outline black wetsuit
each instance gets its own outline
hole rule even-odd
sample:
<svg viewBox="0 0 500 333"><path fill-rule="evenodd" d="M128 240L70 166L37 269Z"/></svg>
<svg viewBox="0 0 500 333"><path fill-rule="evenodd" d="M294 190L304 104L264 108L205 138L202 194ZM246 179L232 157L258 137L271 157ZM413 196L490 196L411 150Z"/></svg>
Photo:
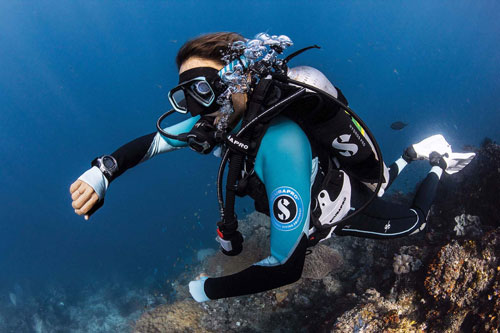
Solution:
<svg viewBox="0 0 500 333"><path fill-rule="evenodd" d="M440 176L440 172L430 172L420 185L411 205L410 206L398 204L386 200L380 197L376 198L362 213L349 220L347 224L340 228L334 230L335 234L341 236L354 236L368 238L393 238L402 237L419 231L424 229L427 215L434 199ZM366 188L355 182L351 182L352 190L351 202L353 208L359 208L366 200L369 194ZM390 186L400 171L397 163L393 163L389 168L390 176L389 183L386 189Z"/></svg>

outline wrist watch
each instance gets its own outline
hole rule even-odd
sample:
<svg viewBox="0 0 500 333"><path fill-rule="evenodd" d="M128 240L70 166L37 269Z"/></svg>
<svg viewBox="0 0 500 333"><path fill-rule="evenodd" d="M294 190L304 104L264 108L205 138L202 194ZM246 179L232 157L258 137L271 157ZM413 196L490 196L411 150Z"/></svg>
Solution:
<svg viewBox="0 0 500 333"><path fill-rule="evenodd" d="M113 156L109 155L103 155L103 156L95 158L90 165L98 167L100 170L108 180L109 181L113 180L113 176L118 170L118 165L116 160Z"/></svg>

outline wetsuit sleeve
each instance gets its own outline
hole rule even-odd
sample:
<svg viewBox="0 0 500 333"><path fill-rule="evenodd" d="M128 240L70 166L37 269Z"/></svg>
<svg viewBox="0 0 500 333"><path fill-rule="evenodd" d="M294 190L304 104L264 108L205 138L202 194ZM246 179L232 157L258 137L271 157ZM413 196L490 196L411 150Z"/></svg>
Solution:
<svg viewBox="0 0 500 333"><path fill-rule="evenodd" d="M180 141L170 139L163 136L159 133L155 132L138 138L122 146L111 154L116 159L118 166L118 170L113 175L112 179L107 179L99 169L95 166L83 173L78 179L83 181L90 185L98 195L101 201L103 199L109 185L109 182L115 179L129 169L144 161L148 160L156 155L184 147L186 144ZM200 117L194 117L167 128L166 131L173 134L178 134L190 131L194 124Z"/></svg>
<svg viewBox="0 0 500 333"><path fill-rule="evenodd" d="M183 142L163 137L158 131L150 134L140 137L122 146L111 154L116 159L118 166L118 171L113 176L112 180L124 173L127 170L159 154L178 149L187 145ZM192 127L199 117L194 117L172 126L166 129L166 131L175 135L189 131Z"/></svg>
<svg viewBox="0 0 500 333"><path fill-rule="evenodd" d="M117 161L118 165L118 172L114 175L114 179L119 176L129 169L159 154L181 148L186 146L186 143L180 141L167 138L162 135L158 132L156 132L136 139L124 145L111 154ZM200 117L193 117L166 129L166 131L175 135L189 131L199 118Z"/></svg>
<svg viewBox="0 0 500 333"><path fill-rule="evenodd" d="M309 227L309 217L312 159L311 148L307 138L298 125L285 118L276 118L263 138L255 163L255 171L265 185L271 214L271 255L265 259L236 274L218 278L210 278L205 281L204 290L209 299L214 299L255 293L279 287L296 281L301 277L307 244L306 233Z"/></svg>

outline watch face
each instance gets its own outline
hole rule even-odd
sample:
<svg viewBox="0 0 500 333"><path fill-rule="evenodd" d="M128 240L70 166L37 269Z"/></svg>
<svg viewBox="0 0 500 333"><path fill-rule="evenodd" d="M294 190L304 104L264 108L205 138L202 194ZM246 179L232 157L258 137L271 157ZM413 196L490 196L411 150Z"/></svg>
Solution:
<svg viewBox="0 0 500 333"><path fill-rule="evenodd" d="M102 159L102 162L105 167L110 170L113 170L116 166L114 159L108 156L104 156Z"/></svg>

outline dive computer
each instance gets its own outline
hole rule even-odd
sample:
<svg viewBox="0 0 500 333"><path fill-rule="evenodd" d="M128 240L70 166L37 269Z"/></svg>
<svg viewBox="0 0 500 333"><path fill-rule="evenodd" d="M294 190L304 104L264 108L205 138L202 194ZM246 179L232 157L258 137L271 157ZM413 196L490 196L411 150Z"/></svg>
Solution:
<svg viewBox="0 0 500 333"><path fill-rule="evenodd" d="M98 167L100 170L108 180L109 181L113 180L113 175L117 172L118 168L118 165L116 160L113 156L109 155L103 155L103 156L95 158L90 165Z"/></svg>

